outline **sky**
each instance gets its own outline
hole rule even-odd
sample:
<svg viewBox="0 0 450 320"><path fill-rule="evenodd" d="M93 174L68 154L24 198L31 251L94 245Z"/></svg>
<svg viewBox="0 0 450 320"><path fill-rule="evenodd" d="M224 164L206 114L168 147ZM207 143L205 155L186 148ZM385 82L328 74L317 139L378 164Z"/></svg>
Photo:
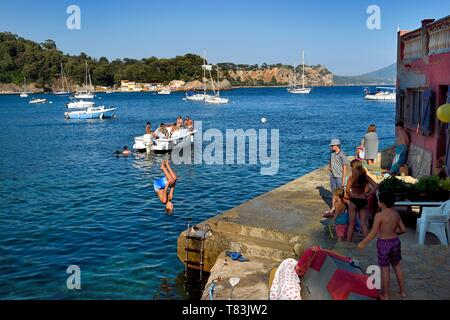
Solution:
<svg viewBox="0 0 450 320"><path fill-rule="evenodd" d="M249 64L276 63L301 64L301 51L305 50L306 65L324 65L336 75L357 75L380 69L395 62L397 45L397 26L402 30L413 30L420 27L420 21L426 18L441 18L450 14L450 0L374 0L370 1L362 0L198 0L129 0L125 1L79 0L0 0L0 30L15 33L24 38L39 42L52 39L63 52L71 54L85 53L96 58L104 56L111 60L118 58L134 58L139 59L152 56L168 58L189 53L201 54L204 48L211 63L226 62ZM69 5L78 5L81 12L81 30L69 30L65 23L70 15L66 11ZM366 11L370 5L377 5L380 9L381 29L370 30L367 26L367 21L371 14Z"/></svg>

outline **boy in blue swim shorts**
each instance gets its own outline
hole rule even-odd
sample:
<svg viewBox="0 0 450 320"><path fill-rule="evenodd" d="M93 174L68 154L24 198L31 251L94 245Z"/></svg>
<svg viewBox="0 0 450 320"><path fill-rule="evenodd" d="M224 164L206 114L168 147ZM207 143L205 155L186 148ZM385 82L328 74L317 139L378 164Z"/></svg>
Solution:
<svg viewBox="0 0 450 320"><path fill-rule="evenodd" d="M163 160L161 165L161 169L165 175L158 179L154 180L154 189L160 201L165 205L167 214L173 214L174 206L172 202L175 187L177 179L177 177L175 173L170 166L168 160Z"/></svg>
<svg viewBox="0 0 450 320"><path fill-rule="evenodd" d="M378 263L381 269L382 291L379 298L389 300L389 285L390 281L389 276L391 265L394 270L400 290L400 296L406 299L403 272L400 266L401 258L401 244L398 235L406 232L405 227L398 213L393 208L395 201L394 194L385 192L379 195L380 212L376 214L372 230L365 239L358 244L358 249L363 250L368 243L378 235L377 246Z"/></svg>

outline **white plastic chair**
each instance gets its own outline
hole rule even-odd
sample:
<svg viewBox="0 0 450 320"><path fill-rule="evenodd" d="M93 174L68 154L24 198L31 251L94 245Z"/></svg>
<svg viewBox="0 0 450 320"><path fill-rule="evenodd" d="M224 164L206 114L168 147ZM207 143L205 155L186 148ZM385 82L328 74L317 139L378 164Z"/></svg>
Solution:
<svg viewBox="0 0 450 320"><path fill-rule="evenodd" d="M419 244L424 245L426 232L434 233L440 240L442 245L448 246L449 242L450 234L450 200L444 203L439 207L435 208L431 207L424 207L422 211L422 216L417 221L416 232L416 236L418 235L418 240Z"/></svg>

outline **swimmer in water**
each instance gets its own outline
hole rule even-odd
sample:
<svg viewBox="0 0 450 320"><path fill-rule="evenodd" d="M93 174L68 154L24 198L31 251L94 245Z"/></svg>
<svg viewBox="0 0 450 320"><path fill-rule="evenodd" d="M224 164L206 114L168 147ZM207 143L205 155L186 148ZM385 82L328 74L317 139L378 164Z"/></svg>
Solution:
<svg viewBox="0 0 450 320"><path fill-rule="evenodd" d="M125 146L123 148L122 155L127 156L129 156L132 152L127 148L129 147Z"/></svg>
<svg viewBox="0 0 450 320"><path fill-rule="evenodd" d="M167 214L173 214L174 206L172 202L175 187L177 179L176 175L170 166L169 161L164 159L161 165L161 169L164 174L164 176L154 181L154 189L160 201L165 205Z"/></svg>

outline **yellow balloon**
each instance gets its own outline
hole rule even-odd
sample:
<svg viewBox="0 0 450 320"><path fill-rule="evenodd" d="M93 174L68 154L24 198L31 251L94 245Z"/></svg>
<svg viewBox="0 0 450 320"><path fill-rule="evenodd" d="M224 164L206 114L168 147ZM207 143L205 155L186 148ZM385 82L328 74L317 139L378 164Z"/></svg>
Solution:
<svg viewBox="0 0 450 320"><path fill-rule="evenodd" d="M440 106L437 111L437 116L440 121L446 123L450 123L450 103L446 103L446 104Z"/></svg>

